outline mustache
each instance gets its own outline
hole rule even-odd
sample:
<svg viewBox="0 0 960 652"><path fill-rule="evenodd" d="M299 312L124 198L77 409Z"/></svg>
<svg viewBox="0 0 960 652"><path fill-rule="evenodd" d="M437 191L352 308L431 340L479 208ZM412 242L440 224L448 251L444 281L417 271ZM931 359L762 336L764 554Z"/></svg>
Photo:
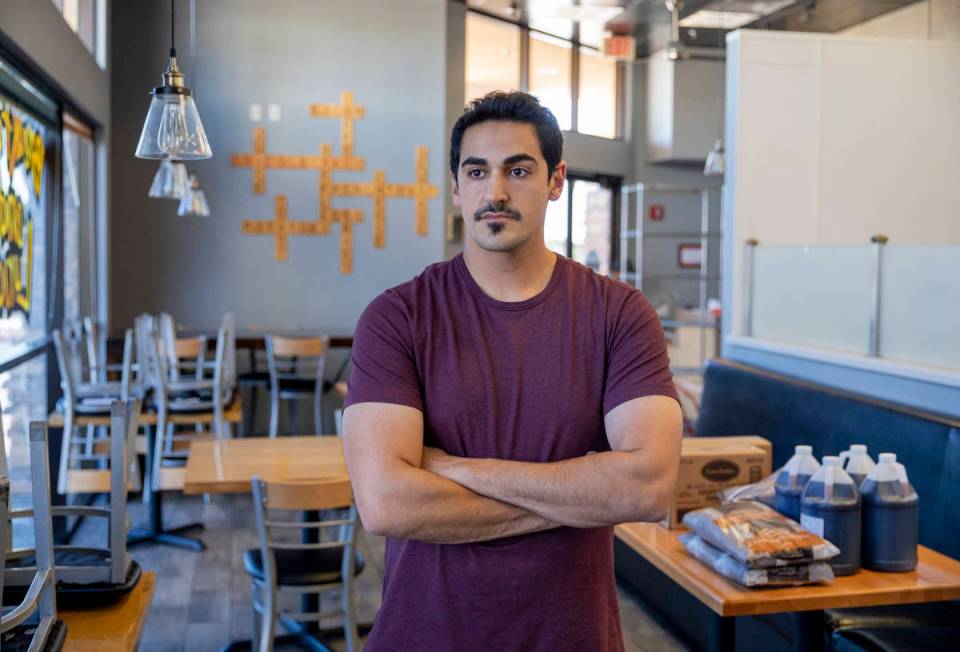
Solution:
<svg viewBox="0 0 960 652"><path fill-rule="evenodd" d="M514 220L518 221L522 221L522 214L518 211L509 207L505 202L501 203L488 203L477 210L474 214L475 221L480 221L487 213L500 213L505 215Z"/></svg>

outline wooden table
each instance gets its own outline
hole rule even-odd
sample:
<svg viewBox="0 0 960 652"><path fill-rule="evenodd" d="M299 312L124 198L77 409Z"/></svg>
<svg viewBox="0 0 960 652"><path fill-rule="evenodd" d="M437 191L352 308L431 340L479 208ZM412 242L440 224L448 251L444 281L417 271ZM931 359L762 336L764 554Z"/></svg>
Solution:
<svg viewBox="0 0 960 652"><path fill-rule="evenodd" d="M960 562L922 546L918 548L919 563L915 571L900 573L886 573L864 570L850 576L838 577L833 584L763 589L748 589L730 581L687 553L676 537L682 531L666 529L654 523L631 523L617 526L614 531L618 538L721 617L719 625L717 647L733 648L733 617L780 613L808 614L798 619L803 627L818 626L817 632L822 639L822 609L863 607L960 599ZM812 630L795 639L796 645L817 646L806 637Z"/></svg>
<svg viewBox="0 0 960 652"><path fill-rule="evenodd" d="M314 436L254 437L221 440L197 441L192 443L186 469L184 493L191 494L214 493L239 493L251 491L251 480L254 475L271 478L317 479L327 477L347 477L347 471L344 461L341 440L334 436Z"/></svg>
<svg viewBox="0 0 960 652"><path fill-rule="evenodd" d="M138 649L140 639L147 617L155 586L156 576L155 572L144 572L136 586L116 603L108 606L81 610L58 610L58 617L67 625L67 634L65 644L63 648L64 652L131 652Z"/></svg>

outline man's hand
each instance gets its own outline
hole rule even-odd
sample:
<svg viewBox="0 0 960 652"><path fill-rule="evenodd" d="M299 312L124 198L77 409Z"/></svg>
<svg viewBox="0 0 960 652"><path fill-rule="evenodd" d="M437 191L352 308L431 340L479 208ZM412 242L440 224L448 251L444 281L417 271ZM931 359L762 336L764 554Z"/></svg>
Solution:
<svg viewBox="0 0 960 652"><path fill-rule="evenodd" d="M490 540L556 528L558 524L521 508L480 495L427 469L426 464L439 468L457 460L436 449L422 449L422 412L413 408L384 403L362 403L350 406L344 413L344 453L362 522L369 532L380 535L439 543L461 543Z"/></svg>

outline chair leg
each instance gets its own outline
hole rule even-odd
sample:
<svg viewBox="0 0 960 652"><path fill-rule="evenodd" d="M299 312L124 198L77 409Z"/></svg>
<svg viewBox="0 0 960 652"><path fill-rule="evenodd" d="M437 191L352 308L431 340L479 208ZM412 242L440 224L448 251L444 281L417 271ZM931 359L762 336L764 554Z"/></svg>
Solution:
<svg viewBox="0 0 960 652"><path fill-rule="evenodd" d="M64 426L62 431L61 454L58 478L58 493L64 496L67 492L67 479L69 467L69 462L72 444L71 443L73 431L73 417L72 410L66 407L64 417Z"/></svg>
<svg viewBox="0 0 960 652"><path fill-rule="evenodd" d="M266 599L263 603L263 616L259 642L259 652L273 652L275 624L276 620L276 589L272 586L263 586Z"/></svg>
<svg viewBox="0 0 960 652"><path fill-rule="evenodd" d="M297 435L302 434L299 423L298 398L292 398L287 400L288 412L288 430L290 434Z"/></svg>
<svg viewBox="0 0 960 652"><path fill-rule="evenodd" d="M359 652L360 648L359 643L359 634L357 628L357 622L354 595L354 579L351 577L345 580L341 593L343 616L343 623L344 635L347 645L348 652Z"/></svg>
<svg viewBox="0 0 960 652"><path fill-rule="evenodd" d="M280 402L279 396L275 393L271 391L271 406L270 419L269 436L273 438L277 437L278 433Z"/></svg>
<svg viewBox="0 0 960 652"><path fill-rule="evenodd" d="M314 396L313 405L314 433L315 434L319 435L324 433L322 418L322 396L320 392L316 392Z"/></svg>
<svg viewBox="0 0 960 652"><path fill-rule="evenodd" d="M253 652L257 652L259 646L261 633L262 615L257 609L257 585L255 581L251 581L251 592L252 622L251 647Z"/></svg>

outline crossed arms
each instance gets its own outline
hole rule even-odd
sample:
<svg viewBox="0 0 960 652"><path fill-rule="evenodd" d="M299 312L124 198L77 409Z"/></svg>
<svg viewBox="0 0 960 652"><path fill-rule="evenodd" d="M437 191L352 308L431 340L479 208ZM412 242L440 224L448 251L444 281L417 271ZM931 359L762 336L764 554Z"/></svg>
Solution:
<svg viewBox="0 0 960 652"><path fill-rule="evenodd" d="M550 463L534 463L455 457L423 445L423 414L414 408L386 403L361 403L350 406L344 413L344 450L357 504L365 528L374 534L439 543L463 543L489 540L566 526L586 528L607 526L623 522L659 520L664 515L676 481L681 432L681 418L678 403L667 396L647 396L628 401L611 410L604 419L611 451Z"/></svg>

